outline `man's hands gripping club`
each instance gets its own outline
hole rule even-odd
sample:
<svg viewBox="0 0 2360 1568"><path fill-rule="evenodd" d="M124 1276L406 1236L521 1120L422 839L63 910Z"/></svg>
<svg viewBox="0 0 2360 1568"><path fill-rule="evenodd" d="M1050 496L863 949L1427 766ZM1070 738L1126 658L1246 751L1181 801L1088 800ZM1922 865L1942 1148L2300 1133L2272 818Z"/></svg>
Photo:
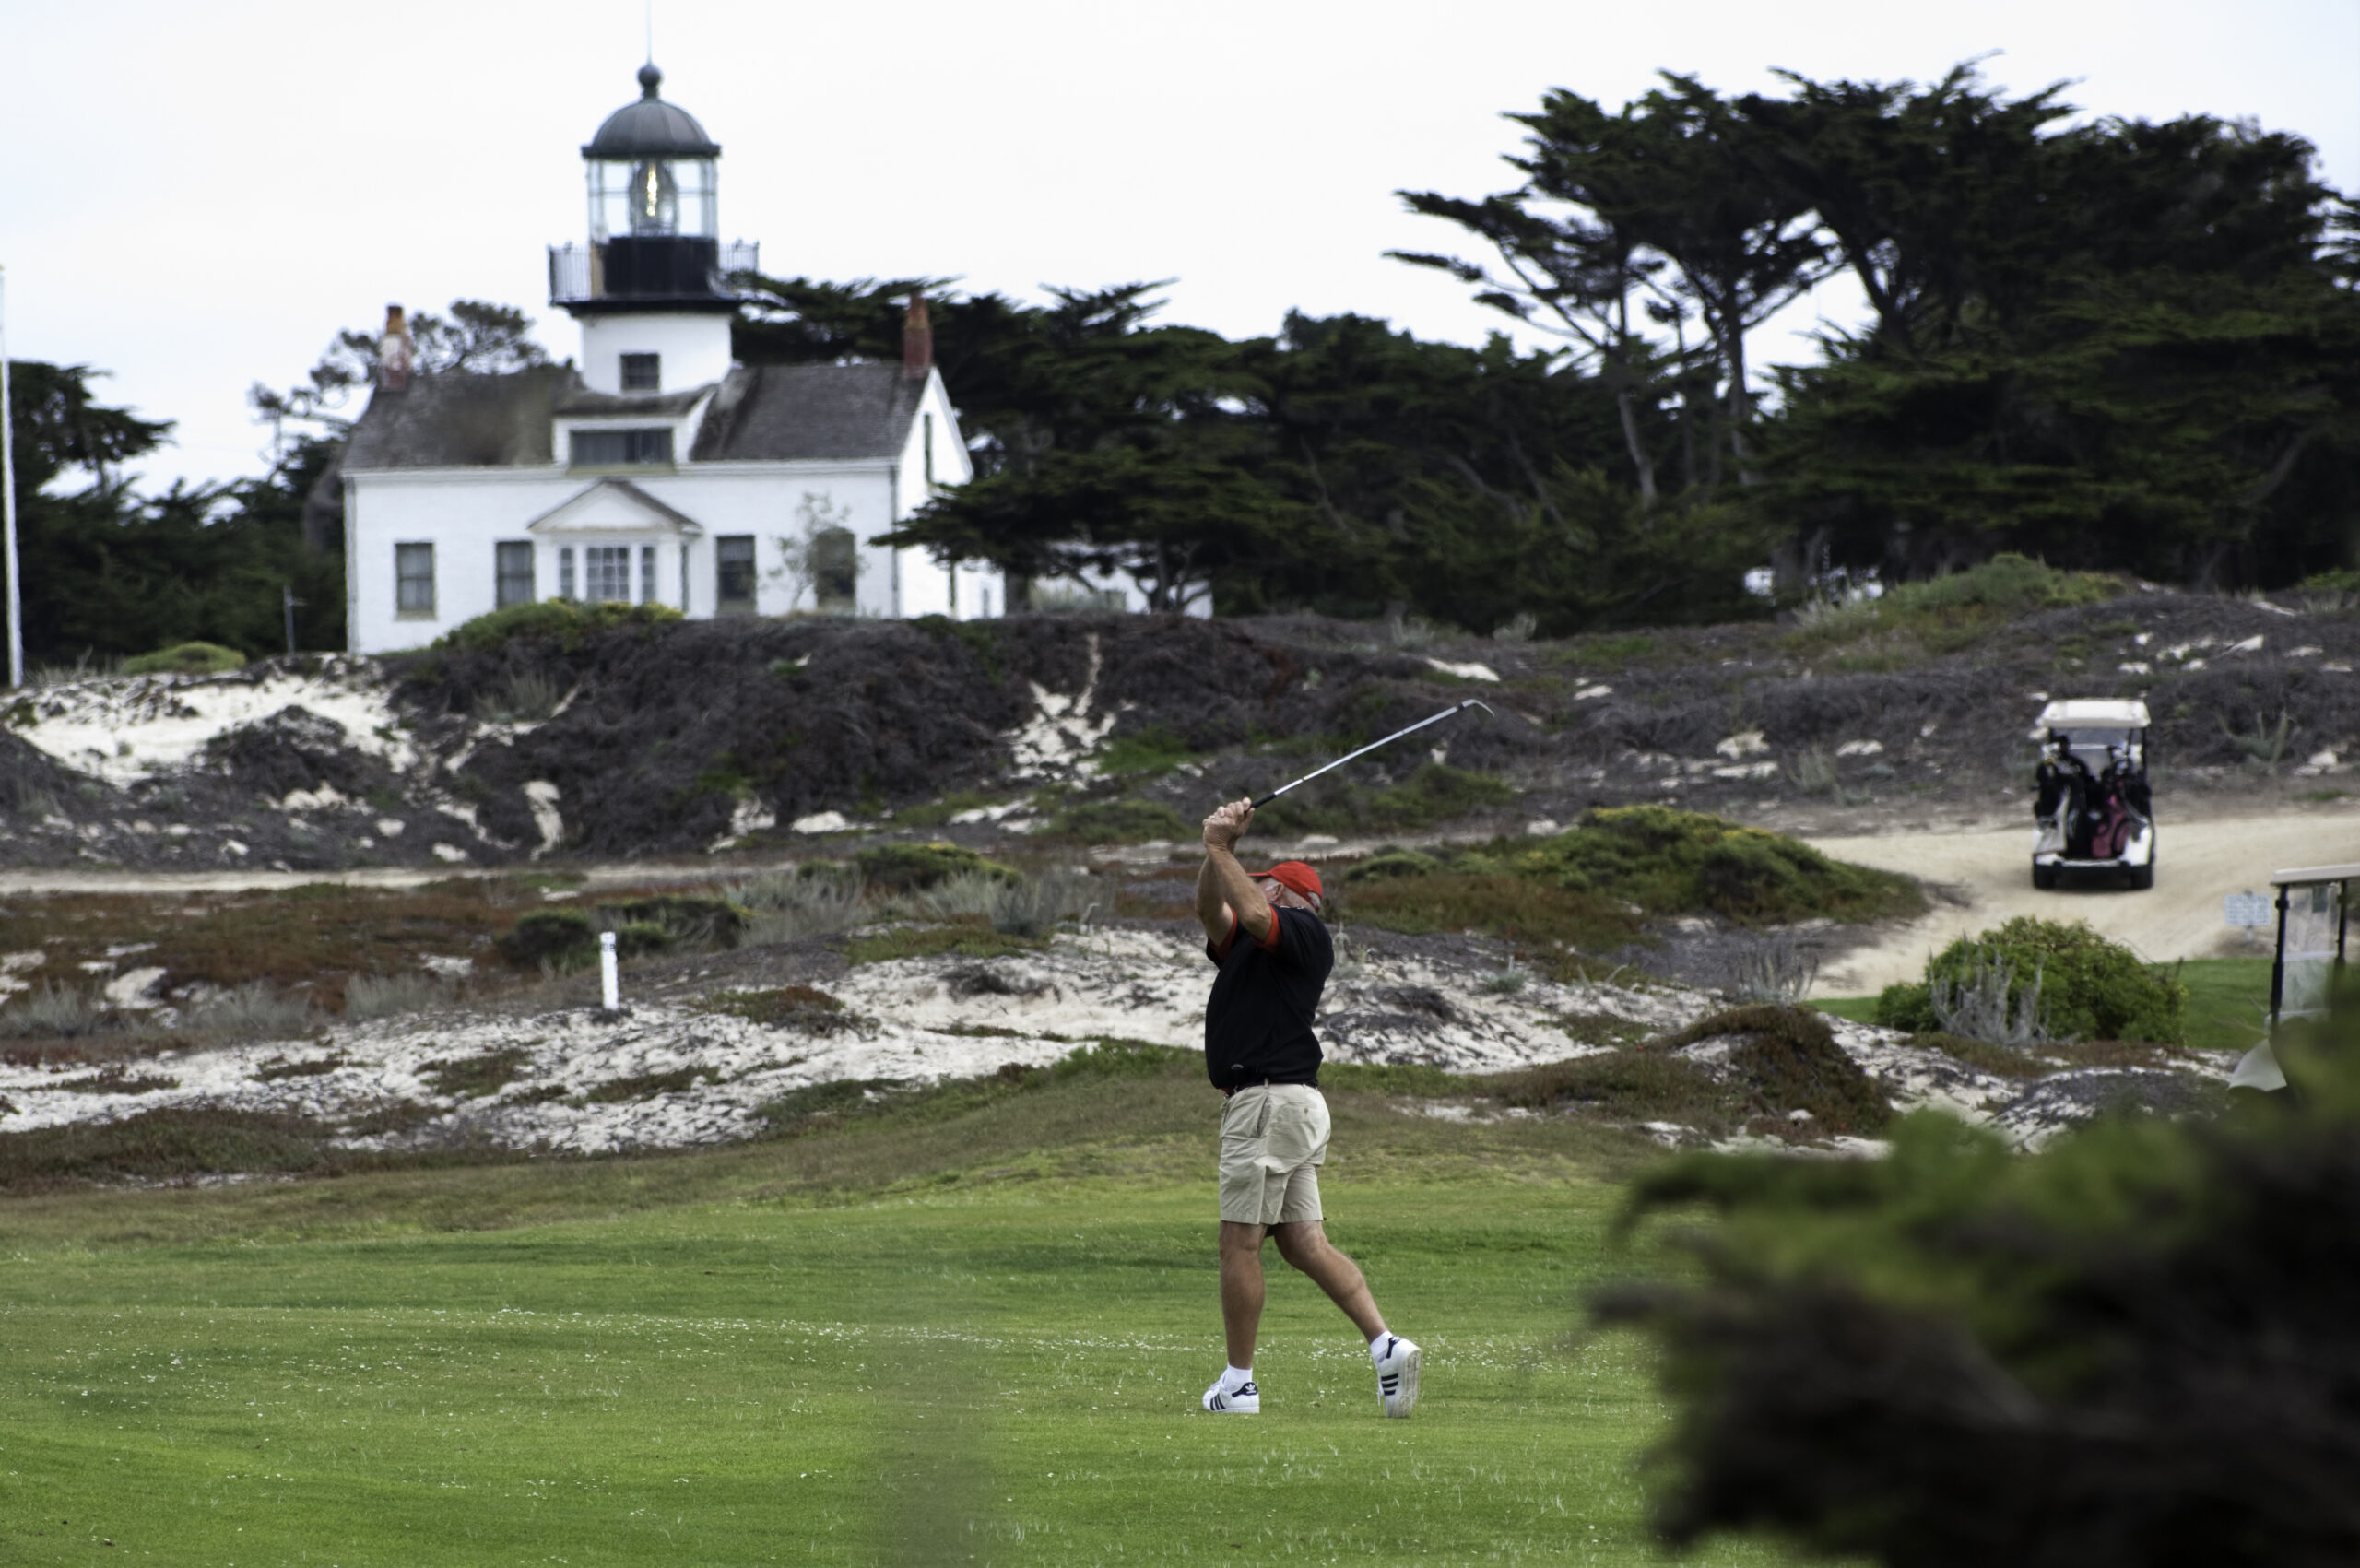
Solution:
<svg viewBox="0 0 2360 1568"><path fill-rule="evenodd" d="M1275 920L1274 906L1284 907L1289 901L1300 902L1296 895L1275 881L1255 882L1237 859L1233 848L1250 826L1255 810L1249 799L1243 798L1221 806L1203 820L1202 832L1207 854L1197 884L1197 913L1210 942L1220 943L1231 935L1233 914L1237 927L1257 942L1268 943Z"/></svg>

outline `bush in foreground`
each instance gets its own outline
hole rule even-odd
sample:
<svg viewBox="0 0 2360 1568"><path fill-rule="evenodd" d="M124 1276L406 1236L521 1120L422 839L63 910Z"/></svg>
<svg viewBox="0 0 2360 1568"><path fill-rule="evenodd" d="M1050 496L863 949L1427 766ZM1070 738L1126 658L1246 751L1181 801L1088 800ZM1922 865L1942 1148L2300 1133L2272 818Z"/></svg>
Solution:
<svg viewBox="0 0 2360 1568"><path fill-rule="evenodd" d="M1982 1565L2329 1564L2360 1561L2360 1494L2350 1483L2360 1448L2360 1274L2333 1265L2360 1226L2360 1019L2347 1010L2330 1029L2336 1052L2289 1057L2300 1093L2250 1099L2224 1122L2106 1121L2029 1157L1934 1113L1906 1118L1886 1161L1807 1162L1755 1157L1691 1156L1639 1181L1631 1215L1700 1203L1721 1216L1699 1256L1705 1279L1627 1286L1599 1299L1602 1320L1646 1327L1665 1348L1664 1377L1681 1405L1658 1519L1676 1541L1723 1529L1774 1530L1814 1553L1918 1568Z"/></svg>

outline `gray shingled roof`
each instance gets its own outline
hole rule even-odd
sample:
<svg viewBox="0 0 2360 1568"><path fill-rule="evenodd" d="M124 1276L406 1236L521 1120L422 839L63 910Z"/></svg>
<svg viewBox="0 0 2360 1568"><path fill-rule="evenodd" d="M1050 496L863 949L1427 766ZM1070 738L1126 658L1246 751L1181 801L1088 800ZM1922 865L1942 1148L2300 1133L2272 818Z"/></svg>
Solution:
<svg viewBox="0 0 2360 1568"><path fill-rule="evenodd" d="M704 394L702 388L665 395L608 395L590 392L570 367L553 366L504 374L444 373L416 377L401 391L378 390L353 429L344 467L350 470L545 465L557 460L551 444L553 415L616 416L635 413L675 418ZM732 369L715 395L688 457L692 462L874 459L897 457L906 443L926 383L904 378L898 363L857 363Z"/></svg>
<svg viewBox="0 0 2360 1568"><path fill-rule="evenodd" d="M343 466L348 471L372 469L544 465L553 462L551 416L558 398L580 388L580 377L571 367L549 366L509 373L480 374L451 371L415 377L400 391L379 388L353 429Z"/></svg>
<svg viewBox="0 0 2360 1568"><path fill-rule="evenodd" d="M665 393L602 393L577 385L560 395L551 407L554 414L581 418L677 418L689 413L711 387L707 384Z"/></svg>
<svg viewBox="0 0 2360 1568"><path fill-rule="evenodd" d="M847 363L733 369L704 418L690 456L692 461L859 459L898 456L905 445L926 383L904 377L899 364L881 362Z"/></svg>

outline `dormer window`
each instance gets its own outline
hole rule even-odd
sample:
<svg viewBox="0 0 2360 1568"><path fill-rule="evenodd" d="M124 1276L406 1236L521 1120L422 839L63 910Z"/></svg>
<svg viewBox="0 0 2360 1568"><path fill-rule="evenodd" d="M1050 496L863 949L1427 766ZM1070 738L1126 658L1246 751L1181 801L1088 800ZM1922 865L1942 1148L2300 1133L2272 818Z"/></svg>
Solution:
<svg viewBox="0 0 2360 1568"><path fill-rule="evenodd" d="M574 430L571 432L570 461L574 467L608 467L669 466L673 461L673 430L669 427L643 429Z"/></svg>
<svg viewBox="0 0 2360 1568"><path fill-rule="evenodd" d="M660 354L652 353L625 353L620 356L620 386L624 392L655 392L660 390Z"/></svg>

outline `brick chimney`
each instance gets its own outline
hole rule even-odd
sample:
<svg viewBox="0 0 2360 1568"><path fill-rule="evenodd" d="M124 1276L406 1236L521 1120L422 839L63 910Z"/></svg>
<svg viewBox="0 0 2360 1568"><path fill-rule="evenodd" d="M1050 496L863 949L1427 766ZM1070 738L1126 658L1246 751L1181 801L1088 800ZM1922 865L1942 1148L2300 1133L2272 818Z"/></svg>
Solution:
<svg viewBox="0 0 2360 1568"><path fill-rule="evenodd" d="M903 374L905 379L924 379L933 366L933 339L927 305L923 293L914 293L910 299L904 321L903 338Z"/></svg>
<svg viewBox="0 0 2360 1568"><path fill-rule="evenodd" d="M398 391L405 387L413 369L415 353L413 341L409 333L403 306L395 302L388 305L385 326L378 346L380 360L380 385L388 390Z"/></svg>

